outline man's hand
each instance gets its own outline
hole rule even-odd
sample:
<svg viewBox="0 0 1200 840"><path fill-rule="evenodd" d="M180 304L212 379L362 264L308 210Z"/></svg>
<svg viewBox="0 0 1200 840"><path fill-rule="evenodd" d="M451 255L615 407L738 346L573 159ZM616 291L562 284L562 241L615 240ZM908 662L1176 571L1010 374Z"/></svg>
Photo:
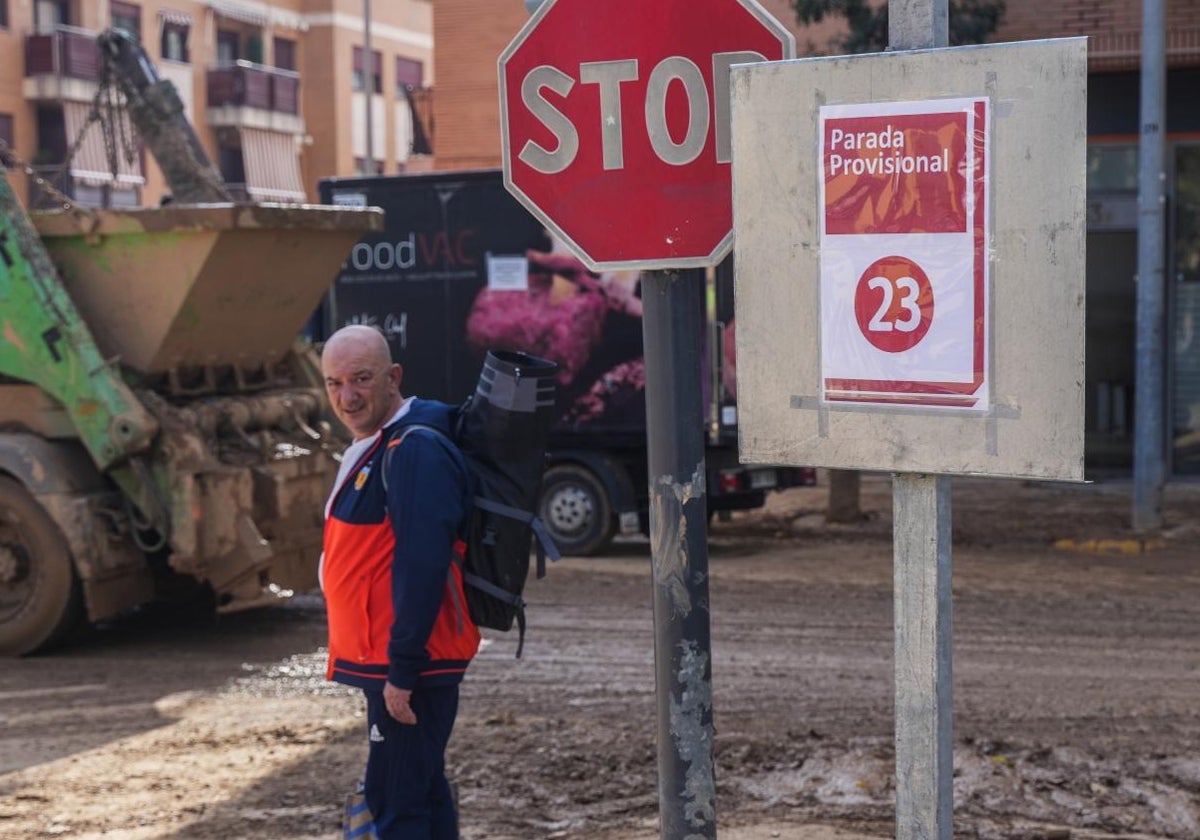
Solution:
<svg viewBox="0 0 1200 840"><path fill-rule="evenodd" d="M388 682L384 686L383 696L386 708L391 716L401 724L413 725L417 724L417 719L410 705L412 691L399 688Z"/></svg>

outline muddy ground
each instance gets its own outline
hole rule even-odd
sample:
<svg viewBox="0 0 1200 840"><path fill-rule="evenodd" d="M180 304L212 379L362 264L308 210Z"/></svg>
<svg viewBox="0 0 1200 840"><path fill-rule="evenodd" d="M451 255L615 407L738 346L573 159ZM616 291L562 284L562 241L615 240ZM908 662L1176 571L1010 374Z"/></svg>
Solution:
<svg viewBox="0 0 1200 840"><path fill-rule="evenodd" d="M1200 484L1168 487L1165 530L1144 541L1129 532L1130 486L1126 480L1083 487L962 479L954 489L955 835L962 838L1200 838ZM0 663L0 836L133 839L338 838L340 801L359 773L365 749L361 700L354 692L323 682L323 603L311 594L280 608L214 619L200 612L150 610L92 634L83 643L53 655ZM774 495L767 510L713 525L710 549L719 836L732 839L893 836L891 484L886 476L867 476L863 489L864 523L834 526L823 523L824 487ZM523 660L513 661L515 639L496 634L471 669L450 758L460 798L464 840L550 838L649 840L658 836L651 590L647 542L629 540L603 558L565 561L528 589L531 625Z"/></svg>

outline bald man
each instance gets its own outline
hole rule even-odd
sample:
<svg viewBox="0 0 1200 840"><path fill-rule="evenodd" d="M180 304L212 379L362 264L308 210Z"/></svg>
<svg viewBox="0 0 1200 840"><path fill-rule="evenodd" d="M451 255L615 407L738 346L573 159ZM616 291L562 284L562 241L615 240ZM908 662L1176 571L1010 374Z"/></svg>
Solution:
<svg viewBox="0 0 1200 840"><path fill-rule="evenodd" d="M383 334L367 326L348 326L331 335L322 352L322 373L333 412L352 434L327 506L321 574L329 621L329 679L363 689L367 705L368 757L363 789L379 840L457 840L457 818L445 770L445 751L457 713L459 685L481 639L466 610L461 577L461 528L470 506L470 478L464 459L449 439L453 406L401 395L402 367L392 360ZM419 429L403 431L410 423L433 427L445 434Z"/></svg>

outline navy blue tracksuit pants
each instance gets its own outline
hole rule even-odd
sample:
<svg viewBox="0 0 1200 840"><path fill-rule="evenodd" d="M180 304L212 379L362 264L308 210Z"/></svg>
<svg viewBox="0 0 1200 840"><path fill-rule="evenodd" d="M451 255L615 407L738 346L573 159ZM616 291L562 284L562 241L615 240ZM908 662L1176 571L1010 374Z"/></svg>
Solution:
<svg viewBox="0 0 1200 840"><path fill-rule="evenodd" d="M411 706L419 722L415 725L401 725L387 712L381 691L366 691L369 748L364 791L379 840L458 840L457 818L450 788L445 775L445 751L457 715L459 692L458 685L416 689L411 696Z"/></svg>

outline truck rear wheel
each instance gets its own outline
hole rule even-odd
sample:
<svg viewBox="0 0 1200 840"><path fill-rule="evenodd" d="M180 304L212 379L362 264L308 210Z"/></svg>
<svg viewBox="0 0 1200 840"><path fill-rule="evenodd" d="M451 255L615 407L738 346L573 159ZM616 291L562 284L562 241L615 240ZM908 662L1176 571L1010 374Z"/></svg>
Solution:
<svg viewBox="0 0 1200 840"><path fill-rule="evenodd" d="M587 555L599 552L609 544L615 534L612 507L602 483L588 469L572 464L563 464L550 468L545 474L539 509L539 514L561 552L566 555Z"/></svg>
<svg viewBox="0 0 1200 840"><path fill-rule="evenodd" d="M38 502L21 484L11 478L0 476L0 655L23 655L48 646L60 639L73 627L80 615L80 598L67 543L60 529Z"/></svg>

